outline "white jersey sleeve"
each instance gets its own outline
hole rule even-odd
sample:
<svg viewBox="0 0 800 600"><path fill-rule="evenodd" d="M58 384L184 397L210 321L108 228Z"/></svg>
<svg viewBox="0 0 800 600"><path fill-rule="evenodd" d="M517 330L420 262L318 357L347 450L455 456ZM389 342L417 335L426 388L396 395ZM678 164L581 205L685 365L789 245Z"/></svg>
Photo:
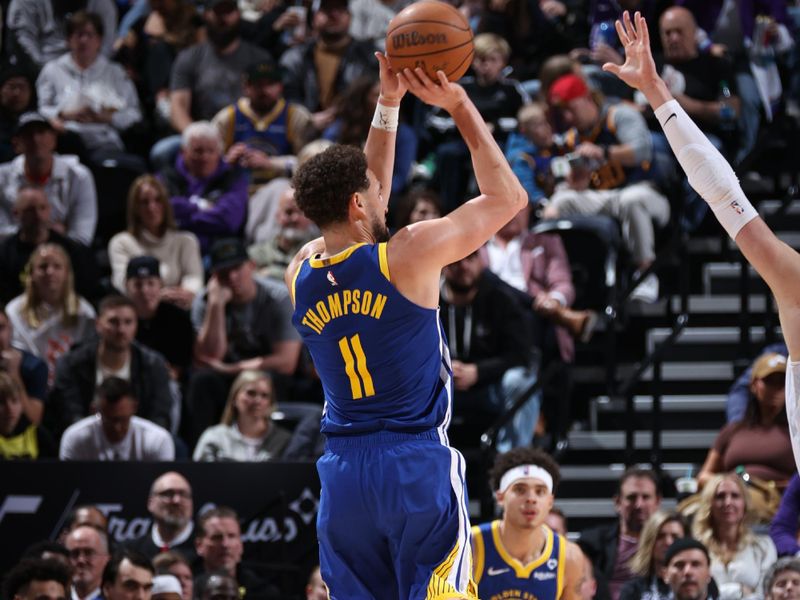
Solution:
<svg viewBox="0 0 800 600"><path fill-rule="evenodd" d="M795 362L790 359L787 363L785 391L787 417L788 421L793 452L798 471L800 471L800 361Z"/></svg>

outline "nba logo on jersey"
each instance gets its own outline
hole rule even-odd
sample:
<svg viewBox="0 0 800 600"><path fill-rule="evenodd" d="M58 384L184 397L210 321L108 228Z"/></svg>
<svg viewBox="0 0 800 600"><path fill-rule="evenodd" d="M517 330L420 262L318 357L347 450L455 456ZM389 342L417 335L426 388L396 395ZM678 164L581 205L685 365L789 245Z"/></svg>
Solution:
<svg viewBox="0 0 800 600"><path fill-rule="evenodd" d="M551 570L552 570L556 569L557 565L557 560L554 558L552 558L547 561L547 568Z"/></svg>
<svg viewBox="0 0 800 600"><path fill-rule="evenodd" d="M333 271L328 270L327 275L326 274L327 279L332 286L338 286L338 283L335 278L332 272Z"/></svg>

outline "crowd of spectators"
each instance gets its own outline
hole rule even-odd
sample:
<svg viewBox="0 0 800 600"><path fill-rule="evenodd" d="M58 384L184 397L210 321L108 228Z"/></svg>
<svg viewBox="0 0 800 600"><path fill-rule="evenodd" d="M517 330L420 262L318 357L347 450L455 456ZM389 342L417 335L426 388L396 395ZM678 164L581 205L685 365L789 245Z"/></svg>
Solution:
<svg viewBox="0 0 800 600"><path fill-rule="evenodd" d="M318 232L295 204L290 179L298 165L333 142L363 146L378 94L375 50L382 48L388 20L410 0L318 0L291 6L283 0L10 0L4 14L0 92L0 459L257 461L317 457L321 443L313 428L323 401L318 379L290 319L292 307L281 275L295 251ZM605 62L623 62L612 23L624 9L642 10L651 22L659 69L676 98L731 161L743 161L754 150L760 129L781 115L800 116L796 2L503 0L455 2L475 30L475 61L461 83L484 117L529 195L530 205L479 252L445 269L441 291L442 316L453 359L456 419L494 419L552 363L572 363L578 345L590 339L599 315L572 307L576 294L565 249L558 235L528 232L540 219L606 216L619 223L634 302L655 302L663 292L652 266L661 230L674 226L693 233L705 220L705 206L680 179L665 140L642 100L598 69ZM11 596L30 594L32 582L55 583L81 600L116 596L124 586L186 598L239 596L242 589L271 589L242 564L239 520L230 508L202 515L194 526L189 482L154 485L148 506L155 520L150 541L171 551L157 556L151 543L114 554L104 527L83 524L62 538L73 574L69 584L55 561L33 557L6 580ZM722 430L699 475L706 512L697 512L693 526L722 599L774 594L767 570L776 557L774 545L748 530L745 487L727 473L737 465L784 488L794 471L783 407L781 354L768 354L755 363L729 406L735 421ZM668 596L667 541L691 531L681 519L658 512L658 482L644 472L622 480L616 504L621 518L615 529L586 533L582 542L597 571L599 597ZM446 116L411 99L402 107L389 224L395 228L448 213L476 191L465 145ZM534 429L552 415L535 391L500 434L500 449L531 444ZM299 418L292 432L273 417L283 406ZM309 599L322 588L318 573L310 577ZM799 569L791 565L769 576L776 580ZM640 531L647 542L647 557L636 550Z"/></svg>

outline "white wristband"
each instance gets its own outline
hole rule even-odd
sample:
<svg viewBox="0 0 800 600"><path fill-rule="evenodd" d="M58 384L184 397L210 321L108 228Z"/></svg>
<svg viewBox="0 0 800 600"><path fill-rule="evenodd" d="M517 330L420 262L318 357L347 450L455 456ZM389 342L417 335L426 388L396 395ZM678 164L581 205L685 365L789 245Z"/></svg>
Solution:
<svg viewBox="0 0 800 600"><path fill-rule="evenodd" d="M371 125L375 128L390 132L396 132L398 127L399 115L400 106L385 106L378 101Z"/></svg>

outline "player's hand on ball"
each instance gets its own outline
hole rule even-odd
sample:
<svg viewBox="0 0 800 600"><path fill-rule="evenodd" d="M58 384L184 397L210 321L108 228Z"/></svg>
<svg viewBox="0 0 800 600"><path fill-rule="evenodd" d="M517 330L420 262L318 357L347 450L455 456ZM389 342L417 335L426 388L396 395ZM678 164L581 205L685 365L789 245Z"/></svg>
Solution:
<svg viewBox="0 0 800 600"><path fill-rule="evenodd" d="M399 103L403 96L407 90L405 83L400 79L399 74L394 71L385 55L380 52L374 52L379 63L380 79L380 95L382 99L390 101L395 100Z"/></svg>
<svg viewBox="0 0 800 600"><path fill-rule="evenodd" d="M467 99L466 93L461 86L448 80L444 72L440 70L436 74L439 81L435 82L419 67L413 70L407 68L400 74L400 78L404 83L409 91L427 104L440 107L450 113Z"/></svg>

